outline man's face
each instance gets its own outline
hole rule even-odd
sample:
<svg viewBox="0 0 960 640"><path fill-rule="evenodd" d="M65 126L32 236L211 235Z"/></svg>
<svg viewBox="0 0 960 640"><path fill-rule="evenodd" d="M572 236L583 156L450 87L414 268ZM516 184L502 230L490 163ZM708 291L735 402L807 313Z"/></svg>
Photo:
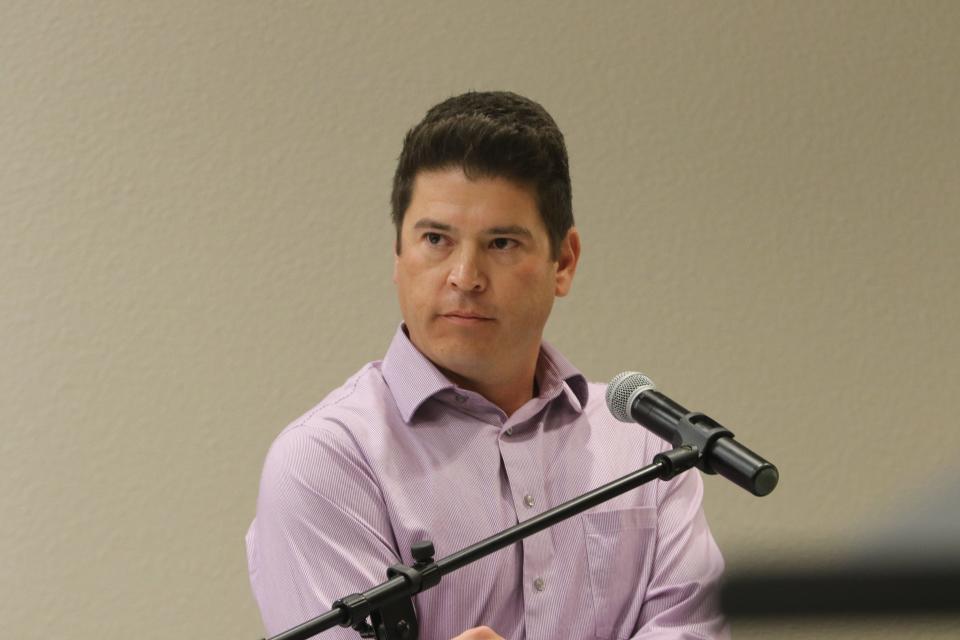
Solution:
<svg viewBox="0 0 960 640"><path fill-rule="evenodd" d="M539 213L534 189L503 178L468 179L459 168L420 172L415 179L411 200L403 221L394 272L402 315L413 344L456 382L469 386L497 384L534 372L543 329L551 310L554 297L568 294L579 254L579 237L573 228L564 239L558 260L552 260L548 234Z"/></svg>

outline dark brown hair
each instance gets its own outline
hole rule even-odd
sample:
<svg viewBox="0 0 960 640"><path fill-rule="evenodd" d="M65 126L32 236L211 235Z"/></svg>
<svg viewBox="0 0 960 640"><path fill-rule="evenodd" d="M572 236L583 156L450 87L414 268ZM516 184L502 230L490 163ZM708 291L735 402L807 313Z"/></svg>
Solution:
<svg viewBox="0 0 960 640"><path fill-rule="evenodd" d="M394 178L391 199L392 219L396 229L396 252L400 252L400 238L403 219L410 202L415 178L419 171L460 167L468 177L502 177L532 186L536 191L538 208L550 238L552 258L557 258L561 241L573 225L572 198L568 159L563 136L552 117L540 104L513 92L470 92L450 98L431 108L422 120L406 134Z"/></svg>

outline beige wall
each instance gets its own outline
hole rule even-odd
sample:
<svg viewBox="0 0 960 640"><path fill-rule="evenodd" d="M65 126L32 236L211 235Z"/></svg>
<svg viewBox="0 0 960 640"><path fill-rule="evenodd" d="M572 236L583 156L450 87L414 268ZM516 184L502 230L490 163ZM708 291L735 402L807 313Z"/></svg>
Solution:
<svg viewBox="0 0 960 640"><path fill-rule="evenodd" d="M547 335L594 379L605 380L622 369L642 369L672 396L731 425L743 441L780 464L783 485L761 501L717 479L708 480L707 511L732 567L751 566L788 553L794 559L842 553L879 523L899 521L904 503L957 475L956 391L960 356L960 4L953 2L524 3L186 2L7 2L0 10L0 635L7 637L257 637L261 630L247 584L242 538L253 511L261 460L275 433L363 363L381 355L399 318L390 280L389 182L403 133L434 101L469 88L509 88L543 101L566 131L585 255L573 294L557 307ZM824 637L824 629L796 625L793 637ZM886 635L908 636L909 623Z"/></svg>

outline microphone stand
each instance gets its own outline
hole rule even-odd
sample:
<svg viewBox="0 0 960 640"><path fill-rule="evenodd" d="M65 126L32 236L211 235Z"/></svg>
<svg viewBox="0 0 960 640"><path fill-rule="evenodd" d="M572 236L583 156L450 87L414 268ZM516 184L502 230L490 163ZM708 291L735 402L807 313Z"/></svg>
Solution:
<svg viewBox="0 0 960 640"><path fill-rule="evenodd" d="M682 445L654 457L651 464L540 514L437 561L433 561L434 549L432 542L424 541L413 545L412 552L415 561L412 566L397 564L387 570L388 580L366 591L349 595L334 602L330 611L271 638L269 640L304 640L335 626L352 627L361 637L382 640L419 640L419 626L411 597L438 584L443 576L590 508L656 479L668 480L696 465L702 456L700 449L692 445Z"/></svg>

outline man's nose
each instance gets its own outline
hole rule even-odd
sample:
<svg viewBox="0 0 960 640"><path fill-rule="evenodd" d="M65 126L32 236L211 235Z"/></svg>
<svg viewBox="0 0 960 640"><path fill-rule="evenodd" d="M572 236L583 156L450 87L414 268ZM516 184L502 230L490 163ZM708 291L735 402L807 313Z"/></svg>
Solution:
<svg viewBox="0 0 960 640"><path fill-rule="evenodd" d="M456 253L448 277L448 284L462 291L469 292L479 292L485 290L487 282L476 251L464 248Z"/></svg>

